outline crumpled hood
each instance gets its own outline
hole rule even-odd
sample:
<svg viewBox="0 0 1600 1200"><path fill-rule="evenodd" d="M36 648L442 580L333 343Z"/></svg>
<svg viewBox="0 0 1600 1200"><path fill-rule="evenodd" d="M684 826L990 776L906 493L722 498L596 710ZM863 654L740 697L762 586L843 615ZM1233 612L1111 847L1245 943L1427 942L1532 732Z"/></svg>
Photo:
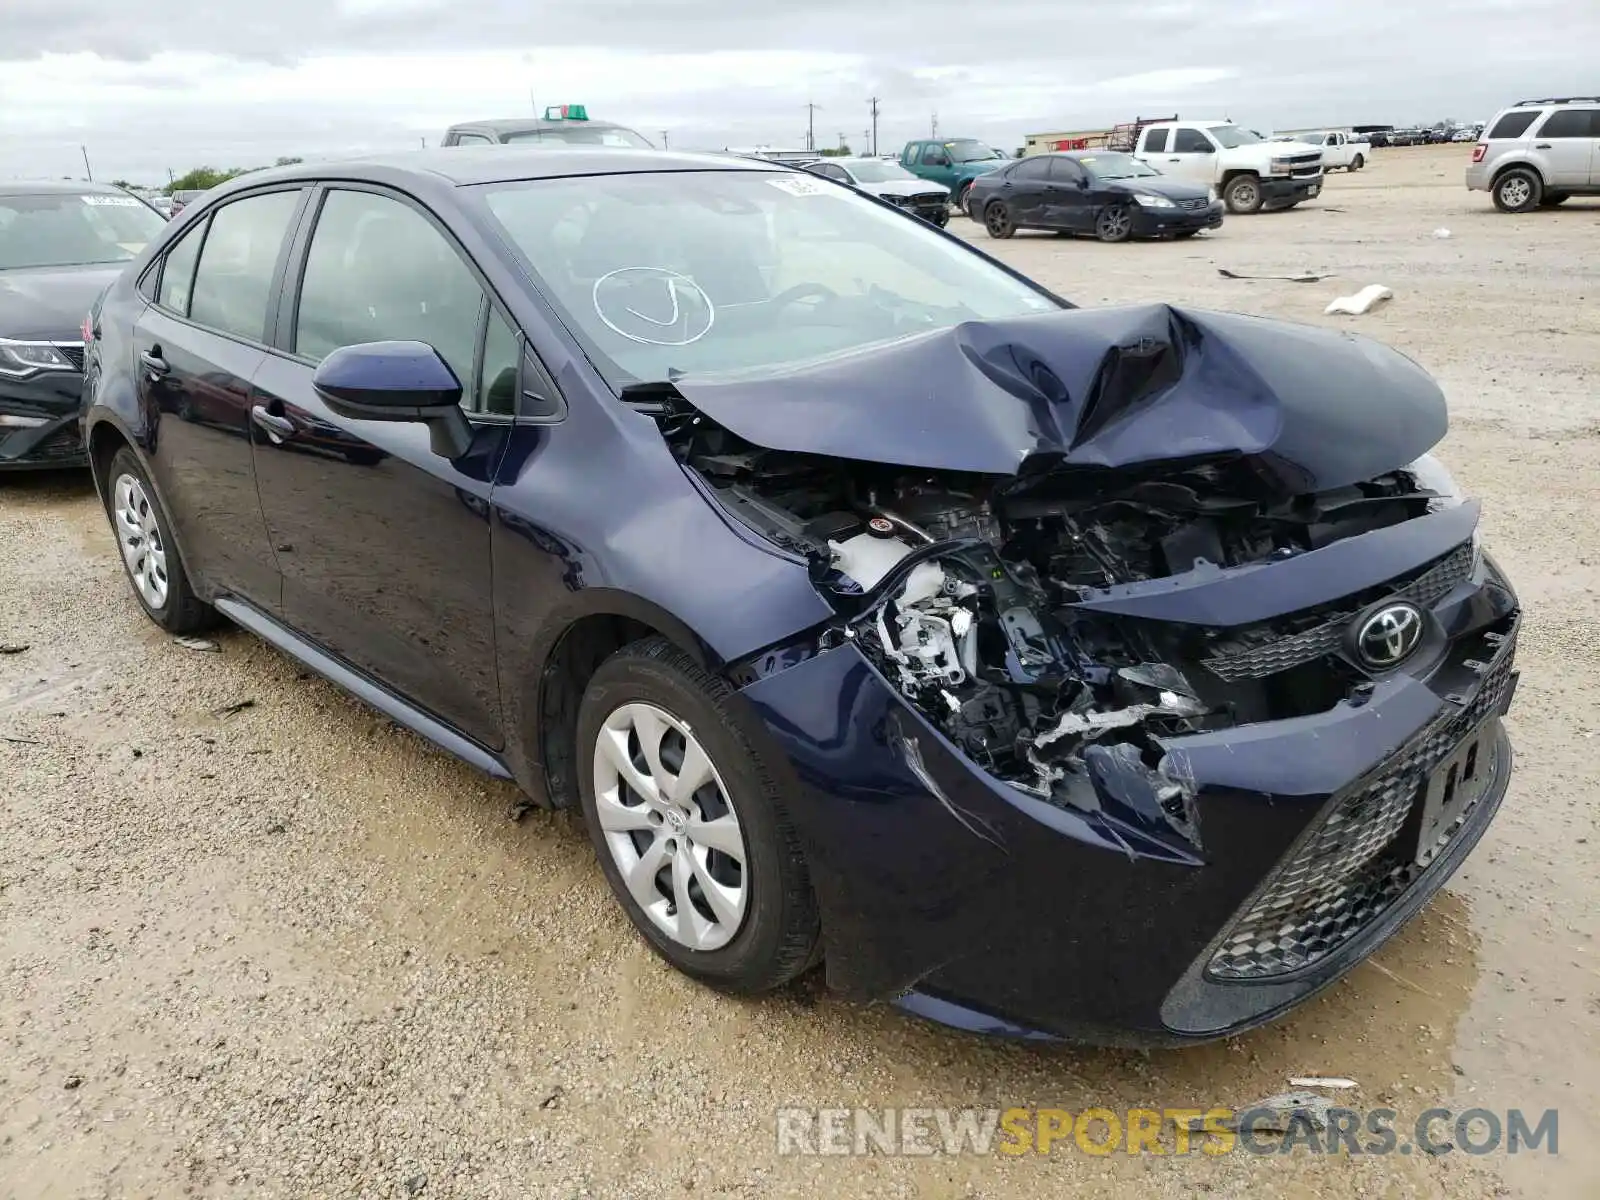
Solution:
<svg viewBox="0 0 1600 1200"><path fill-rule="evenodd" d="M25 268L0 271L0 338L80 341L82 322L96 299L120 275L126 264L96 264L80 266Z"/></svg>
<svg viewBox="0 0 1600 1200"><path fill-rule="evenodd" d="M1403 466L1436 445L1447 429L1446 404L1438 384L1412 360L1366 337L1255 317L1148 305L1062 311L987 322L976 321L835 357L785 372L712 378L688 375L675 380L678 392L704 414L756 446L916 467L1009 475L1061 465L1120 468L1164 460L1245 455L1289 495L1345 486Z"/></svg>

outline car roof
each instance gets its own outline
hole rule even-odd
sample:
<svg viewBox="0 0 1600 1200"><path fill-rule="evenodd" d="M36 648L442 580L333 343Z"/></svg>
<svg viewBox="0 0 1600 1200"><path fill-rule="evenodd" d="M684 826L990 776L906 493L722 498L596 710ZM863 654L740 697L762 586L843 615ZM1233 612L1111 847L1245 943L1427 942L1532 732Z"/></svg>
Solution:
<svg viewBox="0 0 1600 1200"><path fill-rule="evenodd" d="M434 148L361 158L301 164L252 172L232 182L241 185L323 179L393 183L403 178L456 186L466 186L534 179L670 172L787 170L786 165L729 156L670 151L560 144L525 148L511 146Z"/></svg>
<svg viewBox="0 0 1600 1200"><path fill-rule="evenodd" d="M470 130L487 130L499 135L511 133L554 131L576 127L580 128L603 129L626 128L616 123L602 120L548 120L540 118L504 118L462 122L451 126L447 132Z"/></svg>
<svg viewBox="0 0 1600 1200"><path fill-rule="evenodd" d="M124 190L111 185L80 181L60 180L14 181L0 180L0 195L85 194L128 195Z"/></svg>

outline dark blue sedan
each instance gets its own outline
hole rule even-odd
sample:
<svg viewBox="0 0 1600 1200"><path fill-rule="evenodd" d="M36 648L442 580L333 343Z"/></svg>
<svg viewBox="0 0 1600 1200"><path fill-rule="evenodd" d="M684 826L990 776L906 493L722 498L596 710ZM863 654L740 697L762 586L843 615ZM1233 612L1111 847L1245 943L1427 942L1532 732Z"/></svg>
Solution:
<svg viewBox="0 0 1600 1200"><path fill-rule="evenodd" d="M1342 975L1420 908L1478 841L1505 793L1512 759L1501 721L1515 686L1516 597L1477 541L1478 512L1428 453L1447 428L1442 393L1417 365L1376 343L1331 331L1160 305L1080 311L949 235L871 199L768 163L643 151L497 148L253 172L184 211L99 302L90 318L84 427L95 477L139 605L173 634L227 617L468 762L554 807L580 806L616 900L662 958L706 984L746 993L778 987L819 962L839 990L987 1032L1157 1043L1211 1039L1267 1020Z"/></svg>

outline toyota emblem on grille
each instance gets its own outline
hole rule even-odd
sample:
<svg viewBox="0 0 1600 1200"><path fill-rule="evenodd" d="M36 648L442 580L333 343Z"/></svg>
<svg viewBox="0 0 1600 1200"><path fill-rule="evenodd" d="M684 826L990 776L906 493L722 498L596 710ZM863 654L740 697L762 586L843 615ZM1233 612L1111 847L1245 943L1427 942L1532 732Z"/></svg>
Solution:
<svg viewBox="0 0 1600 1200"><path fill-rule="evenodd" d="M1416 606L1407 602L1392 602L1378 606L1357 617L1353 627L1353 648L1361 662L1374 669L1387 669L1398 665L1411 655L1420 643L1423 631L1422 613Z"/></svg>

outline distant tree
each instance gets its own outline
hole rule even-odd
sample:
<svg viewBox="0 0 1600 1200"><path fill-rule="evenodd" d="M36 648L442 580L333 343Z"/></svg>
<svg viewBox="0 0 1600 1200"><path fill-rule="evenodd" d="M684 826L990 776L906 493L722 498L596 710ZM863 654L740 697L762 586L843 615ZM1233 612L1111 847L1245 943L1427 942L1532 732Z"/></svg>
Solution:
<svg viewBox="0 0 1600 1200"><path fill-rule="evenodd" d="M240 169L220 170L209 167L197 167L174 179L165 190L168 194L184 190L208 190L244 172Z"/></svg>
<svg viewBox="0 0 1600 1200"><path fill-rule="evenodd" d="M125 190L133 190L135 185L128 181L123 179L116 179L111 181L112 186Z"/></svg>
<svg viewBox="0 0 1600 1200"><path fill-rule="evenodd" d="M835 148L824 148L819 151L820 156L825 157L848 157L852 156L852 151L848 144L842 144Z"/></svg>
<svg viewBox="0 0 1600 1200"><path fill-rule="evenodd" d="M280 157L275 160L274 166L279 167L301 164L304 160L300 157Z"/></svg>

